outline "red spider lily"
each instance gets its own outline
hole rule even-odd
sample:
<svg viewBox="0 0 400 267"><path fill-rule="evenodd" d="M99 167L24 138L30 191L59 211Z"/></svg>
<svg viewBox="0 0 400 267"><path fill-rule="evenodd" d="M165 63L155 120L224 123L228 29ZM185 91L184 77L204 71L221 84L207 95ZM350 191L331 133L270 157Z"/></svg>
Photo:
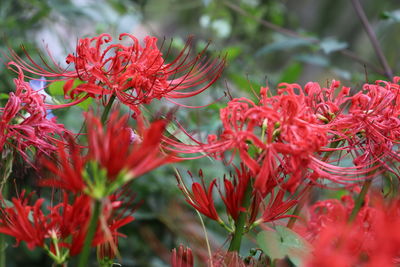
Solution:
<svg viewBox="0 0 400 267"><path fill-rule="evenodd" d="M354 203L353 199L349 196L344 196L340 201L336 199L332 199L328 200L320 201L314 204L310 209L310 217L308 225L308 239L312 240L311 239L317 235L326 225L346 222L349 218L352 211L354 207ZM364 212L365 208L360 211L360 214ZM366 204L368 203L366 200ZM367 205L364 206L367 207Z"/></svg>
<svg viewBox="0 0 400 267"><path fill-rule="evenodd" d="M399 91L400 87L398 83L399 78L395 77L393 82L381 81L377 81L373 84L364 84L363 89L353 96L348 96L350 88L343 87L336 97L334 97L335 89L339 88L339 82L333 82L330 88L321 88L317 83L310 83L306 85L305 90L309 93L319 97L314 102L314 99L308 99L309 106L313 107L320 119L325 122L331 133L334 137L330 138L331 147L322 149L325 151L351 151L355 166L374 166L377 168L381 167L399 176L398 171L392 162L399 161L399 152L396 144L399 137L400 121L398 117L399 113ZM343 144L339 147L336 147L338 143Z"/></svg>
<svg viewBox="0 0 400 267"><path fill-rule="evenodd" d="M98 262L105 265L106 264L111 264L115 261L112 259L116 258L117 254L116 248L118 245L118 240L117 238L113 238L113 240L109 241L106 242L97 246L97 256Z"/></svg>
<svg viewBox="0 0 400 267"><path fill-rule="evenodd" d="M388 204L383 204L381 200L375 200L371 202L373 206L364 206L357 216L356 220L348 224L349 212L349 206L334 200L327 201L319 202L316 207L311 210L312 214L309 224L309 230L313 232L311 236L313 245L315 247L314 251L307 260L305 266L393 266L397 266L400 258L400 233L397 226L400 222L399 206L400 202L396 200ZM314 225L319 229L315 232Z"/></svg>
<svg viewBox="0 0 400 267"><path fill-rule="evenodd" d="M280 189L276 195L276 197L273 193L271 193L269 202L264 211L261 217L258 221L266 222L270 222L281 219L289 217L292 217L292 215L286 215L286 213L298 203L298 200L292 196L287 199L284 201L285 190Z"/></svg>
<svg viewBox="0 0 400 267"><path fill-rule="evenodd" d="M117 194L111 195L102 199L102 211L100 215L95 235L92 241L92 246L103 247L109 247L115 255L118 253L117 245L119 237L124 237L126 236L118 232L118 229L131 222L135 219L132 214L136 209L136 207L130 207L131 203L136 196L123 191ZM88 217L85 225L82 231L80 231L72 237L72 242L75 246L71 246L70 253L72 255L78 255L82 250L89 224L89 219L92 217ZM86 200L89 204L90 210L92 202L90 200ZM92 216L90 212L88 216Z"/></svg>
<svg viewBox="0 0 400 267"><path fill-rule="evenodd" d="M172 250L171 261L171 267L192 267L194 266L194 262L192 252L190 248L185 247L182 245L180 245L178 249L179 250L175 249Z"/></svg>
<svg viewBox="0 0 400 267"><path fill-rule="evenodd" d="M202 185L196 182L193 183L191 193L189 190L179 178L178 180L178 185L181 190L184 194L186 198L186 201L198 211L208 217L218 222L222 222L215 207L213 198L212 193L213 195L213 189L216 184L216 180L212 181L207 190L205 187L204 180L202 180Z"/></svg>
<svg viewBox="0 0 400 267"><path fill-rule="evenodd" d="M356 156L354 163L358 165L376 165L384 168L399 176L399 172L393 162L400 161L399 151L397 146L400 135L399 102L399 95L400 85L396 83L399 79L397 76L394 83L383 81L378 81L374 84L365 84L362 91L359 92L351 98L351 105L348 113L336 119L332 124L332 129L339 133L340 138L348 143L347 149L352 150Z"/></svg>
<svg viewBox="0 0 400 267"><path fill-rule="evenodd" d="M322 87L316 82L311 82L307 83L304 87L304 91L306 94L304 95L307 106L311 108L320 120L326 123L331 121L342 114L344 107L351 99L349 95L351 88L343 86L340 89L340 81L333 80L328 88Z"/></svg>
<svg viewBox="0 0 400 267"><path fill-rule="evenodd" d="M237 176L233 176L233 183L225 177L224 180L225 197L220 190L221 197L226 207L227 213L231 216L234 221L236 221L241 211L242 212L247 212L242 206L243 201L247 187L251 177L249 172L245 168L242 163L241 169L235 168Z"/></svg>
<svg viewBox="0 0 400 267"><path fill-rule="evenodd" d="M30 84L24 81L24 76L21 70L17 79L13 79L16 87L15 92L11 92L5 107L0 109L0 152L6 146L17 150L25 160L29 162L27 151L32 148L36 149L38 153L49 154L57 149L56 144L60 141L56 139L56 135L62 136L66 130L63 125L57 123L55 118L49 119L46 116L47 112L45 106L43 96L38 92L31 88Z"/></svg>
<svg viewBox="0 0 400 267"><path fill-rule="evenodd" d="M61 261L66 261L69 256L73 256L79 254L82 248L91 216L91 199L87 196L83 195L74 197L73 202L70 204L68 200L69 196L64 193L64 201L52 207L48 207L49 213L44 213L42 209L43 199L38 199L33 206L29 205L29 199L22 193L19 198L12 198L13 206L8 206L0 209L1 214L0 225L0 232L14 237L17 242L17 246L22 240L26 243L29 249L40 247L53 254L53 258L57 258ZM116 211L120 206L120 202L111 197L108 204L103 205L103 211L102 215L107 223L106 229L99 224L97 230L92 246L100 245L109 240L106 233L109 230L112 234L111 238L116 238L121 235L116 231L124 225L132 221L133 217L129 215L124 211L124 214Z"/></svg>
<svg viewBox="0 0 400 267"><path fill-rule="evenodd" d="M87 114L88 126L88 140L89 146L88 159L97 161L102 167L107 168L107 174L110 179L115 179L116 175L123 169L127 169L132 176L137 177L153 169L165 164L177 161L170 155L163 154L160 150L160 142L167 122L163 120L159 120L152 123L148 129L141 127L139 135L141 135L140 142L132 143L132 131L130 127L127 127L128 116L126 115L118 119L118 113L114 112L110 117L110 121L106 129L102 127L100 120L91 113Z"/></svg>
<svg viewBox="0 0 400 267"><path fill-rule="evenodd" d="M17 247L22 240L26 243L29 249L32 249L38 246L43 248L44 244L44 240L51 226L48 222L46 217L41 210L41 206L45 199L39 199L33 206L29 206L23 192L19 198L12 198L12 206L0 209L1 214L0 225L0 231L1 233L15 237ZM32 222L29 218L30 213L34 219ZM3 203L3 205L7 205Z"/></svg>
<svg viewBox="0 0 400 267"><path fill-rule="evenodd" d="M118 119L118 113L112 113L107 129L105 129L98 118L89 113L86 115L88 126L88 143L89 143L87 155L83 156L79 146L70 139L68 151L64 145L59 145L58 149L59 161L59 165L52 160L44 159L42 164L56 176L51 179L47 179L40 182L41 185L58 187L75 192L84 192L95 195L100 198L113 192L132 179L138 177L151 170L165 164L177 161L172 155L163 154L160 150L159 145L166 122L161 120L155 122L147 129L140 129L142 137L142 142L131 143L132 138L131 133L127 128L127 115ZM97 175L91 176L90 171L99 171ZM102 169L107 172L102 174Z"/></svg>
<svg viewBox="0 0 400 267"><path fill-rule="evenodd" d="M246 98L233 99L229 102L227 107L220 110L220 117L224 128L222 134L218 137L210 134L208 143L204 144L192 138L196 145L183 144L172 138L164 137L165 147L177 153L203 153L212 155L219 159L224 158L226 151L233 151L228 163L232 162L236 153L255 178L254 187L263 195L267 195L271 183L278 183L285 189L294 192L305 179L312 179L315 183L317 179L328 179L336 183L345 184L349 182L367 178L359 176L369 173L377 168L365 164L352 167L341 167L333 164L323 157L322 151L332 151L326 148L333 131L330 124L326 124L326 120L319 119L322 115L327 116L326 112L336 115L332 111L339 112L335 106L346 102L347 88L342 90L342 98L332 104L332 108L321 114L317 105L311 105L309 102L317 98L305 95L301 87L296 84L281 84L277 96L267 97L268 88L262 88L259 105ZM337 82L332 88L336 88Z"/></svg>
<svg viewBox="0 0 400 267"><path fill-rule="evenodd" d="M167 98L165 99L186 98L196 95L207 89L220 76L225 64L225 59L208 60L203 58L206 48L194 58L190 60L192 38L190 38L183 49L176 58L167 64L157 45L157 38L148 36L144 40L143 47L133 35L125 33L119 36L120 41L126 36L132 41L132 45L110 44L113 38L108 34L102 34L96 37L79 39L75 54L68 54L66 61L74 64L75 70L66 71L59 66L52 68L47 65L47 69L41 67L28 56L30 62L25 62L12 51L12 58L24 71L45 77L55 77L67 81L64 87L65 96L77 100L70 105L90 97L99 98L105 95L115 95L123 103L127 105L136 112L139 112L137 105L150 103L153 99ZM73 85L75 78L84 82L73 89Z"/></svg>
<svg viewBox="0 0 400 267"><path fill-rule="evenodd" d="M254 187L252 183L251 172L242 164L240 169L235 167L236 174L231 177L232 181L225 177L223 183L224 189L222 190L222 186L217 184L217 179L211 181L207 188L201 173L202 184L193 181L191 192L185 185L182 180L178 178L178 186L184 194L188 203L201 213L223 225L226 229L231 230L224 223L216 210L213 195L213 190L216 185L218 189L221 197L225 205L227 214L236 222L241 212L247 213L247 225L257 225L264 222L270 222L291 216L286 214L289 210L297 204L299 198L305 190L296 196L292 195L285 197L285 190L281 189L275 194L277 184L272 184L267 194L263 194ZM243 207L243 203L246 193L249 193L250 203L248 209ZM264 200L268 198L266 206L264 208ZM261 209L263 214L257 219ZM248 189L249 185L251 192L246 192Z"/></svg>

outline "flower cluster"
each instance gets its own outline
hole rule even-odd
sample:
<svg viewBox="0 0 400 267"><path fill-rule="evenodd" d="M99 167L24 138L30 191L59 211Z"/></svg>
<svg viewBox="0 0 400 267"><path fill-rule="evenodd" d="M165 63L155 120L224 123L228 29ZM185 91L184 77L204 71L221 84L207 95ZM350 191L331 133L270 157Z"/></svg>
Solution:
<svg viewBox="0 0 400 267"><path fill-rule="evenodd" d="M162 119L152 122L147 128L147 119L141 115L140 105L149 104L155 99L165 98L174 103L173 99L192 97L206 90L221 74L225 64L225 58L208 59L205 55L207 47L193 58L191 37L175 59L168 63L164 59L171 56L170 51L164 56L157 46L157 38L149 36L145 38L142 45L132 34L120 34L120 43L113 44L111 36L107 34L79 40L74 54L69 54L65 61L75 69L64 69L51 58L54 66L45 62L43 67L36 63L28 53L26 61L10 50L8 67L19 75L14 81L16 89L9 94L9 98L4 108L0 108L0 141L2 156L11 154L7 162L0 165L4 172L0 192L13 170L13 154L18 153L40 171L41 180L34 182L43 187L50 187L52 191L52 203L44 208L45 198L40 198L31 205L30 196L26 197L24 191L10 202L2 196L0 212L0 232L14 237L17 243L25 242L29 249L39 247L45 250L57 265L65 265L71 256L80 255L78 266L87 266L90 247L98 247L98 262L103 266L111 266L118 253L119 228L133 220L132 214L134 210L131 206L135 194L128 189L128 184L134 179L160 166L178 161L174 154L162 151L160 145L168 121ZM63 125L56 122L52 109L69 107L80 103L92 97L105 105L101 119L92 110L85 113L84 134L75 134L65 129ZM118 111L110 112L115 99L129 107L133 112L137 127L131 128L128 115L120 116ZM45 91L47 87L58 86L56 82L62 83L65 99L69 99L70 103L62 103ZM62 198L55 197L54 189L60 190ZM35 158L35 164L29 161ZM0 254L5 249L0 247ZM92 108L97 111L102 108Z"/></svg>
<svg viewBox="0 0 400 267"><path fill-rule="evenodd" d="M207 189L203 178L201 170L199 174L203 184L194 181L190 190L187 188L181 179L178 179L178 185L184 194L188 203L201 213L223 225L226 225L219 215L215 206L215 202L213 192L214 188L218 187L219 195L225 206L227 215L231 218L233 222L237 221L241 212L248 212L248 216L247 223L249 228L264 222L271 222L288 217L287 211L297 204L299 197L303 194L285 196L285 190L276 190L276 184L270 184L267 194L262 194L257 189L252 187L251 172L242 163L241 168L235 167L235 175L229 178L224 177L222 185L217 183L217 179L212 180ZM248 211L244 205L245 198L249 198Z"/></svg>
<svg viewBox="0 0 400 267"><path fill-rule="evenodd" d="M291 217L288 227L292 227L298 214L289 214L290 210L304 202L310 191L315 186L327 188L345 186L350 189L357 185L356 181L365 181L370 185L371 179L383 173L391 173L398 176L398 142L400 130L398 101L399 83L400 78L396 77L393 82L378 81L373 84L365 84L362 90L350 96L350 87L341 86L339 81L334 81L327 87L322 87L317 83L309 82L303 88L297 84L280 83L276 96L272 95L268 87L261 88L258 103L243 97L230 100L225 108L219 110L223 129L220 135L209 134L206 143L198 141L182 128L192 141L189 145L171 136L164 137L164 148L177 153L181 153L183 158L193 158L208 155L223 161L235 169L236 174L219 182L216 178L207 185L200 173L202 183L194 181L191 190L178 178L178 183L188 203L201 213L225 227L233 236L229 250L239 250L231 244L240 243L240 239L236 237L260 224ZM305 235L309 240L323 240L314 242L315 247L330 246L326 242L343 231L349 231L347 223L358 209L351 198L346 197L346 206L335 200L326 201L314 205L309 230ZM225 206L228 222L227 224L216 205L216 195L212 193L217 187L220 199ZM357 215L357 228L373 222L359 218L367 214L363 208ZM323 239L328 228L344 224L328 233L329 238ZM353 239L360 241L370 237L362 234ZM202 153L201 156L185 156L194 153ZM320 214L319 209L328 210L327 214ZM309 266L323 266L320 261ZM241 168L237 168L234 163L239 160ZM370 263L380 262L371 258ZM333 248L326 253L335 253ZM382 210L387 211L387 207L382 206ZM356 253L348 251L351 256ZM389 258L395 255L390 253ZM320 259L324 260L322 253Z"/></svg>
<svg viewBox="0 0 400 267"><path fill-rule="evenodd" d="M55 118L49 118L44 101L44 96L33 88L31 87L30 83L24 81L24 73L20 70L18 78L14 79L16 90L10 93L6 106L0 109L0 152L6 147L12 149L16 149L23 158L29 162L29 150L35 149L40 153L48 155L56 151L59 138L68 132L63 125L56 122Z"/></svg>
<svg viewBox="0 0 400 267"><path fill-rule="evenodd" d="M118 113L114 112L110 117L110 121L106 129L104 129L99 119L91 113L86 113L88 131L87 135L88 141L88 152L84 156L82 147L75 143L73 139L69 138L68 147L64 144L60 143L57 150L58 160L50 159L43 159L42 163L54 176L40 181L41 186L51 186L64 189L75 193L84 192L92 197L100 199L111 194L126 183L161 165L177 161L172 155L168 155L161 152L159 147L166 122L161 120L155 122L148 128L139 129L141 137L137 136L127 124L128 115L118 118ZM136 138L136 142L132 139ZM138 141L139 137L142 141Z"/></svg>
<svg viewBox="0 0 400 267"><path fill-rule="evenodd" d="M174 100L198 95L211 86L221 74L225 64L225 58L207 59L205 49L193 57L191 38L177 56L169 62L171 46L165 56L157 45L157 38L148 36L141 42L133 35L125 33L119 36L119 42L114 42L109 34L79 40L75 52L66 57L68 68L45 63L43 68L28 55L25 61L11 50L8 66L19 75L14 81L16 88L9 94L7 103L0 110L0 153L5 162L1 162L0 233L15 237L17 245L24 241L29 249L42 248L56 265L66 265L71 257L79 255L78 267L87 267L91 247L97 247L97 262L103 267L111 267L118 254L120 228L134 220L133 213L138 205L133 205L136 194L131 191L131 181L158 167L183 160L207 156L223 162L232 173L206 181L200 168L198 182L188 170L193 182L189 187L176 169L178 186L183 193L187 203L203 215L221 225L228 233L229 248L215 249L208 243L208 256L202 255L208 266L280 266L280 261L289 260L296 265L316 266L390 266L400 263L400 232L395 230L400 221L400 201L397 196L388 202L367 192L376 179L383 176L394 185L393 175L399 177L400 101L400 76L388 81L379 80L372 84L366 83L356 92L334 80L325 87L312 81L305 85L280 83L275 93L267 87L262 87L256 101L245 97L233 98L220 111L221 130L219 134L207 133L207 141L199 141L181 126L179 136L164 133L170 122L164 118L149 123L142 108L156 99L164 99L179 105ZM42 197L33 202L33 193L27 196L25 187L8 202L3 186L13 172L13 154L19 154L39 171L40 179L34 184L43 187L43 197L51 194L51 202ZM58 122L51 110L79 104L87 99L95 99L90 110L82 114L85 120L81 134L73 134ZM355 201L351 196L315 202L309 210L310 217L295 225L296 219L303 218L301 210L316 188L331 189L343 188L358 193ZM182 246L172 251L171 266L176 267L192 267L195 260L191 249ZM245 259L239 255L242 237L259 227L257 246ZM113 101L127 106L137 127L131 128L129 115L119 115ZM52 94L55 87L63 88L60 95L71 102L63 104L45 91L48 85ZM365 182L360 191L357 182ZM4 250L0 241L0 259Z"/></svg>
<svg viewBox="0 0 400 267"><path fill-rule="evenodd" d="M113 95L137 114L140 114L139 104L148 104L154 99L165 98L175 103L172 99L187 98L201 93L214 83L221 74L225 64L225 59L208 59L204 56L206 48L195 57L191 58L191 50L192 38L189 39L185 46L176 58L167 64L162 53L157 46L157 38L148 36L144 39L144 45L140 44L139 40L131 34L124 33L119 36L120 41L125 37L131 40L131 44L125 45L121 43L112 44L112 37L108 34L104 34L91 38L79 39L75 54L69 54L66 59L67 64L74 64L74 70L66 70L56 64L56 67L46 69L41 67L30 58L28 62L24 61L13 52L11 57L23 70L36 75L66 81L64 87L65 97L74 101L64 106L77 104L90 97L94 98L109 97L104 103L108 104ZM81 81L76 87L75 80Z"/></svg>
<svg viewBox="0 0 400 267"><path fill-rule="evenodd" d="M48 212L44 212L42 207L45 199L41 198L35 201L33 205L29 205L31 195L26 196L23 191L18 197L12 199L12 205L8 206L3 202L6 207L1 209L0 224L0 233L6 234L15 237L18 245L22 240L26 243L29 249L40 247L46 250L48 254L60 264L67 260L71 256L77 255L81 252L88 229L92 211L91 202L89 197L84 195L73 197L72 201L68 200L71 196L65 193L62 202L53 206L47 207ZM103 216L102 220L107 224L107 228L97 227L96 233L92 242L92 246L100 245L108 241L110 235L115 237L119 236L118 229L135 219L124 211L123 213L117 211L122 205L115 195L108 198L103 207Z"/></svg>
<svg viewBox="0 0 400 267"><path fill-rule="evenodd" d="M297 84L280 84L277 95L270 96L268 87L261 88L261 96L258 104L246 98L237 98L230 101L226 108L221 109L220 116L224 131L218 136L208 135L208 143L202 143L196 140L197 145L183 144L173 138L165 138L166 147L174 152L183 153L206 153L222 160L228 151L232 151L228 164L232 162L236 153L255 178L254 187L264 194L268 192L268 186L272 179L282 187L292 192L302 183L308 180L314 183L319 179L327 179L335 183L344 184L359 180L361 176L368 178L366 174L374 172L381 166L397 175L397 170L389 164L399 156L396 142L400 132L398 105L398 77L392 83L379 81L375 84L365 84L362 91L353 96L349 96L350 88L340 87L339 81L333 81L329 88L322 88L316 83L308 83L303 89ZM335 161L351 158L354 165L344 167L327 160L335 152L344 154ZM350 106L346 113L346 105Z"/></svg>

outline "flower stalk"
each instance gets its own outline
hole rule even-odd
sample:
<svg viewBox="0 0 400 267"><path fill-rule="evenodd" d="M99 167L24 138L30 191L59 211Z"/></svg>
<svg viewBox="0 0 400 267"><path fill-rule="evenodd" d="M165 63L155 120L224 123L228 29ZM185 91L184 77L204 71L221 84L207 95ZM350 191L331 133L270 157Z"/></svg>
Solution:
<svg viewBox="0 0 400 267"><path fill-rule="evenodd" d="M252 186L252 184L250 180L247 185L245 193L242 204L244 211L240 211L237 221L235 223L235 229L228 251L235 251L239 252L240 250L242 237L245 231L246 222L248 210L251 202Z"/></svg>
<svg viewBox="0 0 400 267"><path fill-rule="evenodd" d="M3 164L1 168L0 169L1 173L0 192L3 199L6 199L8 195L8 184L7 184L9 176L11 175L14 158L13 152L8 150L4 150L3 153L2 160L3 158ZM6 241L6 235L4 234L0 234L0 267L6 267L6 253L5 251L7 246Z"/></svg>
<svg viewBox="0 0 400 267"><path fill-rule="evenodd" d="M89 259L90 253L91 244L96 232L97 224L100 215L101 207L101 201L99 200L95 200L94 199L92 216L89 224L83 248L79 258L78 267L86 267Z"/></svg>
<svg viewBox="0 0 400 267"><path fill-rule="evenodd" d="M357 215L363 205L366 195L372 183L372 179L367 179L369 180L364 181L360 194L358 195L353 209L351 213L349 218L349 222L353 222Z"/></svg>
<svg viewBox="0 0 400 267"><path fill-rule="evenodd" d="M104 126L105 125L105 121L106 122L110 111L113 103L116 97L114 93L110 98L109 101L105 107L103 113L101 117L101 122Z"/></svg>

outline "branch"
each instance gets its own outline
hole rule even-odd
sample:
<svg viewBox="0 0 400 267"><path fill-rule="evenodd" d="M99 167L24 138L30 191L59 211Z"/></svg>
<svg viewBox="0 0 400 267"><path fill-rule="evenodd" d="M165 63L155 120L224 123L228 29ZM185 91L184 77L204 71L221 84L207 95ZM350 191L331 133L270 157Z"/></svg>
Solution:
<svg viewBox="0 0 400 267"><path fill-rule="evenodd" d="M224 5L236 12L242 15L250 18L256 21L262 25L267 28L285 35L301 39L306 40L317 45L321 43L321 41L317 39L305 36L298 33L289 29L284 28L260 18L258 18L249 13L237 5L228 1L223 1ZM379 74L384 75L391 78L385 71L379 68L358 56L352 51L347 49L342 50L338 51L343 55L350 58L355 61L356 61L364 66L368 66L372 70Z"/></svg>
<svg viewBox="0 0 400 267"><path fill-rule="evenodd" d="M376 35L371 26L361 5L359 1L360 0L352 0L352 3L355 10L360 19L365 30L371 42L377 56L381 64L385 71L385 75L390 78L392 79L393 77L393 73L385 57L378 41Z"/></svg>

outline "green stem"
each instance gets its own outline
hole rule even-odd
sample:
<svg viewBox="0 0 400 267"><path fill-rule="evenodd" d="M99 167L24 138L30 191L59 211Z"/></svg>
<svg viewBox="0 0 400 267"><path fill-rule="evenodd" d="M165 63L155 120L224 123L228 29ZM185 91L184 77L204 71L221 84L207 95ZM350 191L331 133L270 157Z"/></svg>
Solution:
<svg viewBox="0 0 400 267"><path fill-rule="evenodd" d="M372 183L372 179L367 179L369 180L365 180L360 193L357 198L355 202L355 204L351 214L349 218L349 222L352 222L356 217L364 202L365 198L366 195Z"/></svg>
<svg viewBox="0 0 400 267"><path fill-rule="evenodd" d="M6 267L6 252L5 254L6 246L5 234L0 234L0 267Z"/></svg>
<svg viewBox="0 0 400 267"><path fill-rule="evenodd" d="M242 202L242 207L246 210L240 212L237 220L235 223L235 230L229 247L228 251L235 251L239 252L241 244L242 237L245 229L245 227L247 216L248 209L250 205L251 201L252 186L251 179L249 179L246 189L243 201Z"/></svg>
<svg viewBox="0 0 400 267"><path fill-rule="evenodd" d="M12 172L12 170L14 158L13 152L11 151L3 151L3 153L7 153L8 152L8 154L2 156L3 161L3 165L1 169L0 168L1 174L0 189L0 193L3 200L7 198L8 196L8 179ZM6 267L6 235L4 234L0 234L0 267Z"/></svg>
<svg viewBox="0 0 400 267"><path fill-rule="evenodd" d="M101 117L101 121L103 125L106 121L108 117L110 110L114 101L116 97L114 94L110 97L108 104L105 107L105 108Z"/></svg>
<svg viewBox="0 0 400 267"><path fill-rule="evenodd" d="M98 200L94 200L94 205L91 219L89 225L84 244L82 251L79 258L78 267L87 267L87 263L90 255L90 252L91 244L95 234L100 213L101 209L101 202Z"/></svg>

